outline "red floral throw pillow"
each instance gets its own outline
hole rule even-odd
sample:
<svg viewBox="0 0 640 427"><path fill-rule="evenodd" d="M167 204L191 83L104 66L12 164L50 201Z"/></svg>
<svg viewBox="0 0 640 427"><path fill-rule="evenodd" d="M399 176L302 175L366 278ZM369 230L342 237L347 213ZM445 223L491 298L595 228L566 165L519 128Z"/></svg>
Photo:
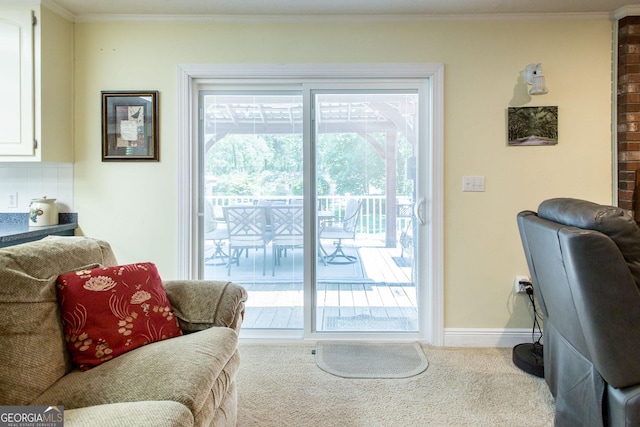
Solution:
<svg viewBox="0 0 640 427"><path fill-rule="evenodd" d="M138 263L128 265L84 270L66 273L58 277L57 284L67 347L75 364L82 370L87 370L128 351L153 342L182 335L163 287L156 266L151 263Z"/></svg>

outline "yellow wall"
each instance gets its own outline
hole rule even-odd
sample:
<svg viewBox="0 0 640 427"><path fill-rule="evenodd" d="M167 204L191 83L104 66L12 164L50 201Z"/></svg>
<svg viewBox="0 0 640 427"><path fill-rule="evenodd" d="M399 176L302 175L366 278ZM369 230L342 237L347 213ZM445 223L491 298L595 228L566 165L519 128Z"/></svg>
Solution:
<svg viewBox="0 0 640 427"><path fill-rule="evenodd" d="M73 162L73 84L74 74L73 53L74 27L72 23L44 7L41 10L41 19L39 23L39 29L41 33L41 61L39 94L42 107L40 144L42 153L41 158L49 162Z"/></svg>
<svg viewBox="0 0 640 427"><path fill-rule="evenodd" d="M603 203L611 203L611 50L612 24L608 19L570 19L368 23L357 24L337 23L76 23L75 114L75 205L84 234L109 240L120 262L155 261L165 279L175 277L177 269L177 150L176 65L192 63L443 63L445 67L444 275L445 279L445 328L496 328L531 327L524 297L512 296L513 276L528 273L514 217L521 209L535 209L541 200L556 196L580 197ZM160 90L160 163L101 163L100 90ZM505 110L512 105L558 105L560 143L553 147L506 147ZM526 64L541 61L550 93L528 100L519 77ZM461 193L462 175L486 175L486 193Z"/></svg>

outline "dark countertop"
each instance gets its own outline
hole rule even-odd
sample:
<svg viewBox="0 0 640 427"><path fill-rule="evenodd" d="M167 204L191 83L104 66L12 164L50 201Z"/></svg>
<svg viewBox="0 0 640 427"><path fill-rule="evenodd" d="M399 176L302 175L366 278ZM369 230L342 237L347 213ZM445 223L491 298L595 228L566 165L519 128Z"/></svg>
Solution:
<svg viewBox="0 0 640 427"><path fill-rule="evenodd" d="M50 235L75 230L78 226L77 217L77 213L59 213L59 225L32 227L29 226L27 213L0 213L0 245L6 245L14 242L18 243L27 240L36 239Z"/></svg>

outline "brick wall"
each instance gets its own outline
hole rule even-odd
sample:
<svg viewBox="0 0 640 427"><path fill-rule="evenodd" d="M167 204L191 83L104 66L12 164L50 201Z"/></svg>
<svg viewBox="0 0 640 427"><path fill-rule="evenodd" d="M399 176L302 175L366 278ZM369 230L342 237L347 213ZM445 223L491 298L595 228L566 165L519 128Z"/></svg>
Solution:
<svg viewBox="0 0 640 427"><path fill-rule="evenodd" d="M640 206L636 206L636 199L640 199L640 42L640 16L630 16L619 20L618 43L618 78L617 97L618 183L618 206L622 208L637 211L637 217L640 212Z"/></svg>

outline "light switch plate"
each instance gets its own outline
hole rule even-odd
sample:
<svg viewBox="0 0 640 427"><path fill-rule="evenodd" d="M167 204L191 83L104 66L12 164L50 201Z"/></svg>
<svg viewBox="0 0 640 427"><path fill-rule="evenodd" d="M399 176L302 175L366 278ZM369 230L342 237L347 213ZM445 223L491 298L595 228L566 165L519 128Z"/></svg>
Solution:
<svg viewBox="0 0 640 427"><path fill-rule="evenodd" d="M485 192L485 176L463 176L463 187L462 192Z"/></svg>

